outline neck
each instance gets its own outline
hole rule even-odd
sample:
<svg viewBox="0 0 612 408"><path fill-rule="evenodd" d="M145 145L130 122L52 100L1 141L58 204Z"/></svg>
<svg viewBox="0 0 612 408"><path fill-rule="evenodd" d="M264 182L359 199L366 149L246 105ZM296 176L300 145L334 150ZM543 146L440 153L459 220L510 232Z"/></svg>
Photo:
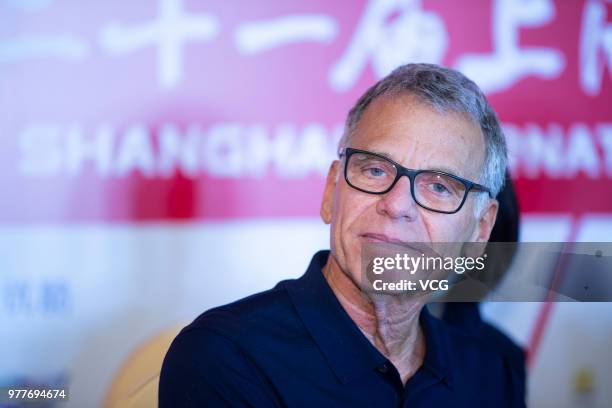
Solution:
<svg viewBox="0 0 612 408"><path fill-rule="evenodd" d="M424 303L420 299L393 295L387 295L367 296L340 267L331 253L323 270L324 276L332 290L345 310L351 318L375 347L393 363L405 383L418 369L422 365L425 353L425 339L419 323L419 316Z"/></svg>

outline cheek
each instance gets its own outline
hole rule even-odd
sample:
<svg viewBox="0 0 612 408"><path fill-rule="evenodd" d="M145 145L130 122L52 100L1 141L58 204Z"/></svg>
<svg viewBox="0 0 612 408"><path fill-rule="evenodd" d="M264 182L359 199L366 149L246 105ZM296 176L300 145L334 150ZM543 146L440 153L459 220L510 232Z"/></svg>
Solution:
<svg viewBox="0 0 612 408"><path fill-rule="evenodd" d="M335 203L336 217L339 221L342 229L346 232L362 219L366 219L365 215L367 214L369 209L375 210L375 206L377 197L372 195L367 195L364 193L356 192L352 190L342 192L337 203Z"/></svg>
<svg viewBox="0 0 612 408"><path fill-rule="evenodd" d="M366 222L369 218L367 217L368 211L375 211L377 197L368 195L353 191L350 187L340 186L336 192L333 206L331 228L332 239L337 244L344 243L344 245L350 245L349 241L356 237L353 235L359 231L359 226L361 222Z"/></svg>
<svg viewBox="0 0 612 408"><path fill-rule="evenodd" d="M463 242L469 240L473 229L472 220L463 214L448 214L428 213L423 215L423 221L428 234L428 237L431 242Z"/></svg>

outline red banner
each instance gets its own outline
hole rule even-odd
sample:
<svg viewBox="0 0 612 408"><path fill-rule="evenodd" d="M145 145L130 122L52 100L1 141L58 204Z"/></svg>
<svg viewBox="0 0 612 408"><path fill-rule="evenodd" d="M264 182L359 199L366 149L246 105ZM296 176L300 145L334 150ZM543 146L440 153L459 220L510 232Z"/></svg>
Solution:
<svg viewBox="0 0 612 408"><path fill-rule="evenodd" d="M73 4L44 1L5 2L0 9L0 179L3 189L0 211L1 223L155 220L317 215L325 172L334 156L346 113L364 90L395 67L412 61L440 63L463 71L484 89L504 124L511 152L511 165L523 211L584 214L612 211L612 3L608 1L530 1L511 0L452 2L438 0L347 2L249 2L163 0L156 2Z"/></svg>

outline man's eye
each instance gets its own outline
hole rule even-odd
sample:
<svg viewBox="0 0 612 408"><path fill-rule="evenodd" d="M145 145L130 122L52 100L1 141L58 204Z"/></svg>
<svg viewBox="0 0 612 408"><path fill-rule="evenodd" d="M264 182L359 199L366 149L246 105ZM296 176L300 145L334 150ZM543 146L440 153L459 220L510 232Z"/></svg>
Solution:
<svg viewBox="0 0 612 408"><path fill-rule="evenodd" d="M440 183L432 183L430 186L430 187L435 193L442 194L450 193L449 189L444 185Z"/></svg>
<svg viewBox="0 0 612 408"><path fill-rule="evenodd" d="M376 177L380 177L385 175L385 171L383 169L375 167L371 167L365 169L367 175L370 176Z"/></svg>

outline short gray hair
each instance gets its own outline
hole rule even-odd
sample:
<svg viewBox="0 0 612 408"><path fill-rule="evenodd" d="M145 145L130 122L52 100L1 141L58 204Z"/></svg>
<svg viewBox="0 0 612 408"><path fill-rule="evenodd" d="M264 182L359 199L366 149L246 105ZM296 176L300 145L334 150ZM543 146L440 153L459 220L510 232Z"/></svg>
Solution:
<svg viewBox="0 0 612 408"><path fill-rule="evenodd" d="M368 106L377 98L384 95L395 95L403 93L408 93L414 96L420 101L430 105L440 112L449 111L466 114L480 127L483 133L486 145L485 159L481 173L479 183L484 185L490 189L494 198L504 186L507 158L507 149L505 139L497 116L484 95L475 83L458 71L431 64L418 63L404 65L397 68L390 74L368 89L360 98L350 111L346 120L344 132L339 144L340 149L347 147L357 124Z"/></svg>

